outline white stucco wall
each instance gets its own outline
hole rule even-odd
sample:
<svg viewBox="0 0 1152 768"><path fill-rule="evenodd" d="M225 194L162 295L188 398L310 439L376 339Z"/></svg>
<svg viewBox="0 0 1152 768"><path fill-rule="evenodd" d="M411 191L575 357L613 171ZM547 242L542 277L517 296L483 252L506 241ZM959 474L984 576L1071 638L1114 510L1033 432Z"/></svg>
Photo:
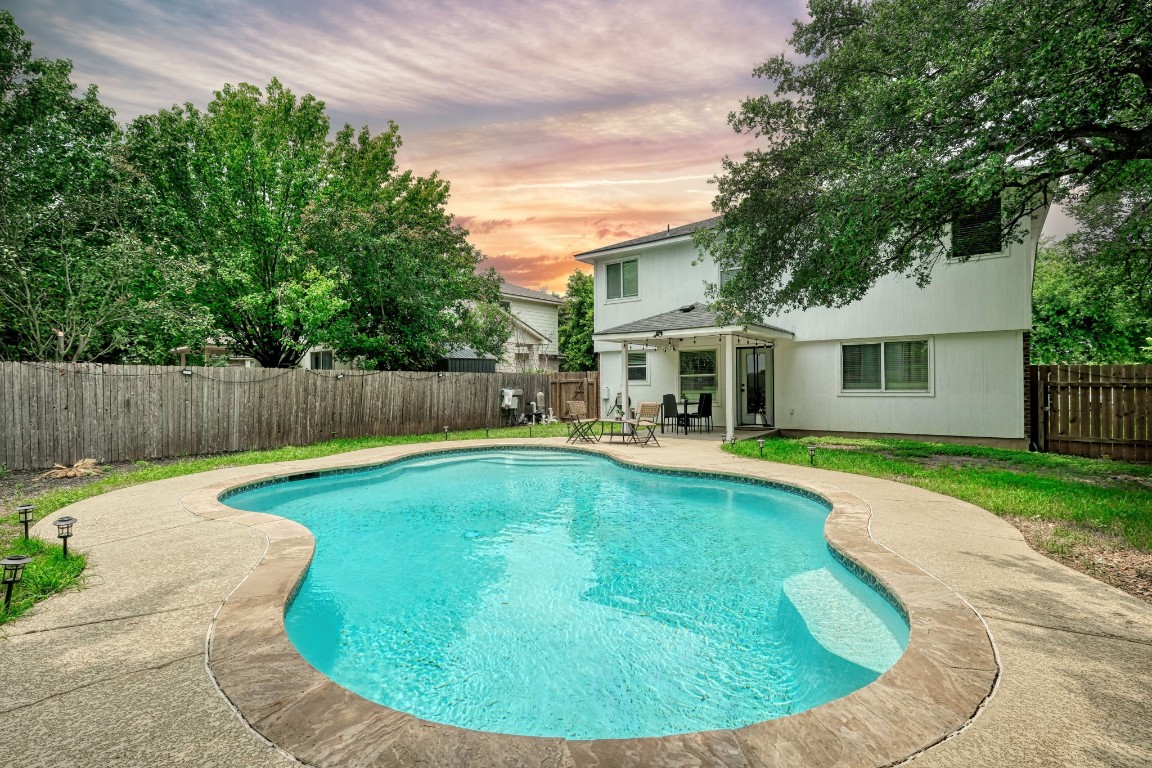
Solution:
<svg viewBox="0 0 1152 768"><path fill-rule="evenodd" d="M780 342L775 348L775 425L785 429L824 431L865 432L1020 439L1024 437L1022 332L1018 331L936 335L932 337L931 394L848 394L841 392L840 341Z"/></svg>

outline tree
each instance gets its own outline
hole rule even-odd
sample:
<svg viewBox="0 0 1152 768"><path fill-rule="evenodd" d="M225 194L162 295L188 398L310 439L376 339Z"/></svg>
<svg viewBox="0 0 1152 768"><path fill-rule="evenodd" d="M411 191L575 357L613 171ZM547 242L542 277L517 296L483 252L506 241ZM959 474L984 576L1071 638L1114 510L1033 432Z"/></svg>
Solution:
<svg viewBox="0 0 1152 768"><path fill-rule="evenodd" d="M148 309L160 314L166 313L167 286L161 275L164 263L136 234L138 224L151 206L148 191L121 157L121 132L110 109L100 103L95 85L78 95L71 79L71 62L33 58L31 46L9 12L0 11L0 322L0 355L17 359L86 361L122 359L140 345L139 322Z"/></svg>
<svg viewBox="0 0 1152 768"><path fill-rule="evenodd" d="M564 300L559 309L559 351L563 357L561 368L565 371L587 371L596 369L596 361L592 336L594 329L594 303L593 278L591 274L578 271L569 276Z"/></svg>
<svg viewBox="0 0 1152 768"><path fill-rule="evenodd" d="M254 357L264 367L294 367L317 336L347 305L336 296L336 279L320 272L306 255L301 235L304 212L316 197L322 184L329 123L323 103L308 94L299 100L275 78L263 92L251 84L224 85L202 114L191 104L140 117L128 127L129 156L155 188L159 202L151 233L153 243L167 243L186 260L186 273L194 275L193 299L211 315L213 331L226 338L233 350Z"/></svg>
<svg viewBox="0 0 1152 768"><path fill-rule="evenodd" d="M1034 364L1120 364L1146 362L1150 358L1141 349L1152 330L1148 315L1129 299L1130 287L1124 283L1102 279L1099 272L1082 269L1077 257L1067 241L1055 244L1044 243L1038 250L1033 289L1033 328L1031 338L1031 357Z"/></svg>
<svg viewBox="0 0 1152 768"><path fill-rule="evenodd" d="M721 217L718 227L698 234L698 244L710 250L722 267L741 270L718 294L727 314L753 316L768 310L819 305L841 306L861 297L881 274L903 273L925 284L949 234L952 219L1001 196L1003 237L1019 237L1014 226L1032 211L1075 189L1089 196L1118 184L1152 159L1152 16L1146 3L1117 0L873 0L809 0L810 22L796 22L791 49L759 65L754 74L776 84L772 94L747 99L730 119L734 128L760 137L765 144L739 161L725 159L714 207Z"/></svg>
<svg viewBox="0 0 1152 768"><path fill-rule="evenodd" d="M316 336L346 359L357 359L365 368L388 370L426 370L453 347L469 346L481 353L500 354L511 329L509 317L498 308L500 277L492 270L476 272L484 257L466 241L467 232L453 223L445 208L451 187L435 173L423 178L397 168L396 153L402 142L396 124L390 123L388 131L373 136L365 126L357 133L347 124L336 136L325 162L326 184L305 218L303 232L308 251L327 273L339 276L338 293L349 309Z"/></svg>

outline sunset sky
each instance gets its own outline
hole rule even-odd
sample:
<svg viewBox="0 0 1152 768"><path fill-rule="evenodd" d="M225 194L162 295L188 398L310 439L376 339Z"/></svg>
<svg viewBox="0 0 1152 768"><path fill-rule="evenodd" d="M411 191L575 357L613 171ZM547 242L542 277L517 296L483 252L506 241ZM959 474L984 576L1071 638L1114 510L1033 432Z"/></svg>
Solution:
<svg viewBox="0 0 1152 768"><path fill-rule="evenodd" d="M571 254L711 216L712 184L724 155L740 156L753 142L731 131L726 118L745 97L763 92L766 84L751 77L753 66L783 49L794 19L807 13L800 0L635 1L575 0L543 2L420 0L17 0L7 4L39 56L72 59L80 86L94 83L122 122L187 100L203 108L224 83L248 82L262 86L276 76L298 95L310 92L325 102L335 128L346 122L380 131L395 119L404 141L400 163L424 175L436 170L453 184L450 210L471 233L470 239L509 282L563 292L568 274L580 267Z"/></svg>

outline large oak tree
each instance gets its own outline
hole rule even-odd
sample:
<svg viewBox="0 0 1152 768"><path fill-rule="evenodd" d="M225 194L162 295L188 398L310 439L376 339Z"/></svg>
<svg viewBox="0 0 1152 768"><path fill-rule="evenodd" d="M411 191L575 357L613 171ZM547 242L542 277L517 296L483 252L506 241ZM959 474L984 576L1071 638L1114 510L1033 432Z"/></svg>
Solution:
<svg viewBox="0 0 1152 768"><path fill-rule="evenodd" d="M1114 0L810 0L810 21L796 23L789 50L761 64L754 73L773 85L771 94L749 98L731 118L732 126L760 137L763 145L738 160L725 160L714 208L722 215L718 228L700 233L699 240L724 266L741 270L721 291L722 306L733 315L754 315L775 309L844 304L860 298L880 275L902 273L927 283L934 263L944 251L953 218L1001 195L1004 237L1013 238L1015 224L1036 209L1071 191L1084 197L1122 193L1133 179L1146 178L1152 155L1152 12L1147 1Z"/></svg>

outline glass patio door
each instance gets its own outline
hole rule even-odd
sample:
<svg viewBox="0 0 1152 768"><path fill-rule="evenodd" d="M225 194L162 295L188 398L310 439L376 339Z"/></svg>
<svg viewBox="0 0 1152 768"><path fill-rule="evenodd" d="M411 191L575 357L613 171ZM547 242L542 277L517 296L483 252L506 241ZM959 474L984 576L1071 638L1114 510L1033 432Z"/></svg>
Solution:
<svg viewBox="0 0 1152 768"><path fill-rule="evenodd" d="M770 426L773 422L772 371L772 348L768 347L737 348L737 373L739 392L737 415L738 424L750 426Z"/></svg>

